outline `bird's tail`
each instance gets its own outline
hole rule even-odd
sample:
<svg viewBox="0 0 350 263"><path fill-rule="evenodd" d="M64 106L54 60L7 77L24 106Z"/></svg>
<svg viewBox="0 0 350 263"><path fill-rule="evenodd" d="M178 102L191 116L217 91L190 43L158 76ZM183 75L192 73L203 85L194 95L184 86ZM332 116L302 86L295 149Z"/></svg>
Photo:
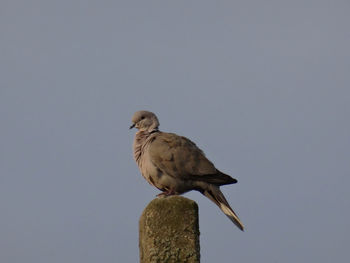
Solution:
<svg viewBox="0 0 350 263"><path fill-rule="evenodd" d="M212 185L208 185L210 186L201 193L204 195L216 204L223 212L240 230L244 231L244 227L242 223L238 217L232 209L228 203L222 192L220 190L218 186Z"/></svg>

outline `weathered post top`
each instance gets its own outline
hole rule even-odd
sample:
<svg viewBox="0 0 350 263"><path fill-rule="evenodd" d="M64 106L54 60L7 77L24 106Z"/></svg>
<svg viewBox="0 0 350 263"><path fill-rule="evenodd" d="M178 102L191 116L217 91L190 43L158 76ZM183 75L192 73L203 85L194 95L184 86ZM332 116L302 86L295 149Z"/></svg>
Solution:
<svg viewBox="0 0 350 263"><path fill-rule="evenodd" d="M180 196L169 196L171 197L157 198L152 200L142 213L139 224L139 237L140 259L141 263L185 262L190 263L200 262L199 234L198 213L198 206L194 201Z"/></svg>

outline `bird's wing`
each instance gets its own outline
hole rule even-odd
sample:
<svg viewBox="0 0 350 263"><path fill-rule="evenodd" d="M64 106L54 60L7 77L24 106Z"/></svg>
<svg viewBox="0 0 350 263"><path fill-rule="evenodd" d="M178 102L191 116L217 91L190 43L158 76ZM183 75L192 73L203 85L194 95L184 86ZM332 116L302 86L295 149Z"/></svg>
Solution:
<svg viewBox="0 0 350 263"><path fill-rule="evenodd" d="M155 166L163 172L173 177L185 180L196 180L205 181L212 184L219 185L235 183L237 182L235 179L223 173L216 169L212 162L207 159L204 154L193 142L186 138L172 133L167 133L159 132L154 138L149 147L149 155L152 162Z"/></svg>

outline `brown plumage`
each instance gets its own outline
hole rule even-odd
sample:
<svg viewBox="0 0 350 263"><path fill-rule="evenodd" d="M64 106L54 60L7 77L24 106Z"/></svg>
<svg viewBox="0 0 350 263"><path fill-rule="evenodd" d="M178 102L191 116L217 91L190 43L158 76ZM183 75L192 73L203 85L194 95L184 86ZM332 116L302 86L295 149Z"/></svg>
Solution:
<svg viewBox="0 0 350 263"><path fill-rule="evenodd" d="M134 157L144 178L152 185L162 191L161 195L166 195L181 194L193 190L197 190L214 202L230 219L236 226L243 230L243 225L226 200L219 187L222 185L233 184L237 182L237 180L215 168L214 164L207 159L205 155L193 142L186 138L175 134L158 131L159 123L158 119L154 113L147 111L139 111L134 114L132 120L133 124L130 128L136 127L139 131L136 133L134 143Z"/></svg>

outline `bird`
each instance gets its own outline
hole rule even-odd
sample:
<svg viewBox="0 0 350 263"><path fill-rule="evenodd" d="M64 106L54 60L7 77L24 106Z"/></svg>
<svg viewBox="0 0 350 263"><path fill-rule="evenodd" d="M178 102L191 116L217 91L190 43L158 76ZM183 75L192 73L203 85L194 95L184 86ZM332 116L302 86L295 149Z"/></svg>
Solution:
<svg viewBox="0 0 350 263"><path fill-rule="evenodd" d="M244 227L241 221L231 207L220 189L220 186L238 183L236 179L218 170L211 161L209 161L202 150L193 142L188 138L172 133L163 132L159 130L159 121L157 117L153 112L142 110L134 113L130 129L134 128L138 129L135 135L133 145L133 155L141 173L148 183L157 188L162 192L156 196L160 197L163 196L180 195L193 190L197 191L204 195L217 205L222 211L240 230L244 231Z"/></svg>

